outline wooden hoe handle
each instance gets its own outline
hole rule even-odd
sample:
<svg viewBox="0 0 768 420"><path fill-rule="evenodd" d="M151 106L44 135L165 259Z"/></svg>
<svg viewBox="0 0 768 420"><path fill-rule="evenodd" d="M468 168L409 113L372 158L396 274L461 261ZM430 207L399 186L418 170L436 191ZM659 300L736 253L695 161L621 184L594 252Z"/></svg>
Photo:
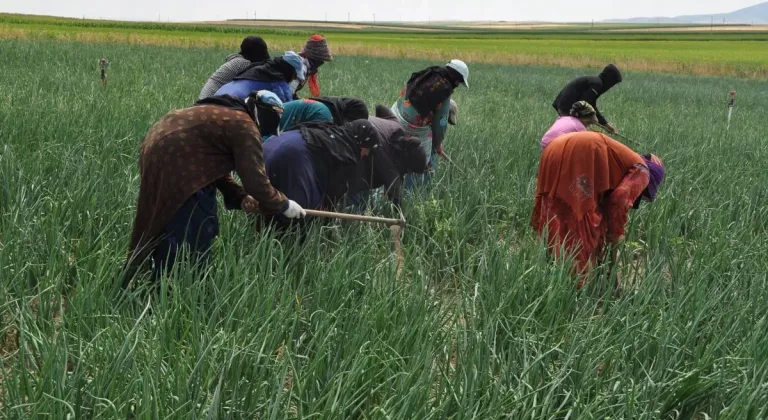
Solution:
<svg viewBox="0 0 768 420"><path fill-rule="evenodd" d="M330 212L314 210L305 210L307 215L315 217L335 219L366 222L375 223L381 223L390 226L399 226L404 227L407 222L403 219L392 219L359 215L353 214Z"/></svg>

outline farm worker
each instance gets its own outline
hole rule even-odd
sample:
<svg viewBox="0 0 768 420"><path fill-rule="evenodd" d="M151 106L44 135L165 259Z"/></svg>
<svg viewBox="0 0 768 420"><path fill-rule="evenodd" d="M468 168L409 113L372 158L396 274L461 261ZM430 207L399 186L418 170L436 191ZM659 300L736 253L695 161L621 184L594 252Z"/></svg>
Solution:
<svg viewBox="0 0 768 420"><path fill-rule="evenodd" d="M303 123L312 122L332 122L337 125L342 125L357 120L368 118L368 110L363 100L357 98L345 97L319 97L319 98L295 100L284 104L285 110L281 116L280 127L280 132L288 131Z"/></svg>
<svg viewBox="0 0 768 420"><path fill-rule="evenodd" d="M262 63L270 59L267 44L260 36L248 36L242 41L239 53L233 54L227 57L224 64L218 68L208 80L201 91L198 99L204 99L215 95L218 90L225 84L230 82L238 75L249 68L254 63Z"/></svg>
<svg viewBox="0 0 768 420"><path fill-rule="evenodd" d="M318 75L319 69L325 62L334 61L326 38L318 34L314 34L308 39L299 55L305 59L308 69L308 76L305 82L298 83L295 90L294 95L295 99L298 99L298 92L304 87L305 83L309 86L310 92L312 96L316 97L322 95L318 81Z"/></svg>
<svg viewBox="0 0 768 420"><path fill-rule="evenodd" d="M260 133L267 133L276 131L282 105L277 97L270 92L262 91L248 96L245 101L226 96L209 98L198 102L195 106L170 112L151 128L142 145L139 159L140 173L140 184L137 208L123 286L127 286L133 276L149 257L153 264L153 278L172 268L182 245L188 246L194 261L204 265L213 241L219 231L216 198L217 188L223 195L226 208L280 215L286 218L298 218L306 215L301 206L287 198L270 183L266 174ZM243 186L238 185L230 174L235 170L243 182Z"/></svg>
<svg viewBox="0 0 768 420"><path fill-rule="evenodd" d="M327 208L346 193L349 184L355 181L359 162L380 142L378 133L367 120L359 120L340 126L336 126L330 123L311 123L303 125L297 130L285 132L264 145L264 153L268 177L272 185L304 208L317 209ZM288 217L272 211L266 218L281 226L285 226L290 222Z"/></svg>
<svg viewBox="0 0 768 420"><path fill-rule="evenodd" d="M610 132L615 133L616 129L606 119L600 111L597 105L597 99L614 86L618 84L622 81L622 76L618 68L612 64L608 64L598 76L583 76L575 79L568 83L558 95L553 103L553 106L560 116L568 116L574 103L581 101L585 101L591 105L595 110L597 115L598 123L603 126Z"/></svg>
<svg viewBox="0 0 768 420"><path fill-rule="evenodd" d="M406 188L410 189L419 184L425 184L429 182L431 175L436 172L438 164L438 158L437 160L438 153L434 148L428 158L428 171L423 174L411 174L406 177ZM452 99L450 99L450 107L448 113L447 121L448 125L454 126L457 124L458 112L458 107L456 102ZM443 151L439 156L447 157Z"/></svg>
<svg viewBox="0 0 768 420"><path fill-rule="evenodd" d="M541 148L544 149L554 139L562 135L576 132L587 131L587 126L598 123L595 109L585 101L579 101L574 104L568 116L559 116L556 120L554 124L547 132L541 140Z"/></svg>
<svg viewBox="0 0 768 420"><path fill-rule="evenodd" d="M369 117L369 121L379 134L382 139L378 147L372 150L369 156L362 160L359 167L360 175L359 182L350 187L349 198L352 203L359 204L368 192L382 188L388 199L397 206L401 206L402 201L404 177L410 174L421 174L427 171L427 159L426 154L418 140L406 137L402 128L394 115L383 115L379 112L379 116Z"/></svg>
<svg viewBox="0 0 768 420"><path fill-rule="evenodd" d="M421 71L412 74L396 103L392 106L392 110L407 136L420 141L429 160L429 165L432 170L436 164L435 155L445 156L442 145L449 121L449 114L452 107L451 97L455 89L461 84L468 86L469 69L463 61L454 59L444 66L433 66ZM428 177L423 177L422 182L428 181Z"/></svg>
<svg viewBox="0 0 768 420"><path fill-rule="evenodd" d="M263 63L254 64L246 70L235 77L233 81L226 84L217 91L215 95L228 95L238 98L243 99L255 90L265 90L275 93L282 102L287 102L293 99L293 92L289 84L295 80L303 81L306 76L307 69L303 59L296 53L289 51L280 57L271 59Z"/></svg>
<svg viewBox="0 0 768 420"><path fill-rule="evenodd" d="M606 244L617 245L623 238L630 208L638 208L641 198L650 201L655 200L658 188L664 179L665 173L662 161L653 154L640 155L624 145L600 133L585 131L561 136L552 141L543 151L538 172L538 181L531 223L538 235L548 234L549 251L557 259L562 248L575 258L575 267L580 276L578 287L582 286L584 278L591 268L603 259L603 252Z"/></svg>

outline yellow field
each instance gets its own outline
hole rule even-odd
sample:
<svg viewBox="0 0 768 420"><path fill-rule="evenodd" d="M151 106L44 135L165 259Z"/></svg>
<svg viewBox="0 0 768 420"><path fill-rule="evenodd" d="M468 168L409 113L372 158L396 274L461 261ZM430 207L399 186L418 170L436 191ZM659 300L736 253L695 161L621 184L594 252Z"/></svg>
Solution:
<svg viewBox="0 0 768 420"><path fill-rule="evenodd" d="M768 77L768 32L748 31L743 27L704 34L692 28L649 27L606 25L593 32L574 25L558 26L534 25L527 30L509 31L499 30L499 26L461 30L457 27L430 27L308 22L232 21L225 24L169 24L116 22L0 15L0 39L58 40L90 43L151 45L212 48L234 50L244 35L257 33L263 36L274 51L300 48L307 36L314 32L324 33L329 39L335 54L343 55L425 59L432 61L460 57L469 62L479 63L597 68L610 61L630 71L661 72L763 79Z"/></svg>

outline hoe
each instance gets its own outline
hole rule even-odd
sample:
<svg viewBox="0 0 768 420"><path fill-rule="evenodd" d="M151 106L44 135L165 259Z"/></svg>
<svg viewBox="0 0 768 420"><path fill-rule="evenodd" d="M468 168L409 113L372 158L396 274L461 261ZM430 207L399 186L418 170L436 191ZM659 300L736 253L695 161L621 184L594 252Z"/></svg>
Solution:
<svg viewBox="0 0 768 420"><path fill-rule="evenodd" d="M306 210L306 214L309 216L329 219L333 219L354 221L383 224L388 226L391 232L394 244L394 248L397 258L396 275L398 279L402 270L404 258L400 238L407 221L403 218L397 219L392 219L359 215L343 213L330 212L314 210Z"/></svg>

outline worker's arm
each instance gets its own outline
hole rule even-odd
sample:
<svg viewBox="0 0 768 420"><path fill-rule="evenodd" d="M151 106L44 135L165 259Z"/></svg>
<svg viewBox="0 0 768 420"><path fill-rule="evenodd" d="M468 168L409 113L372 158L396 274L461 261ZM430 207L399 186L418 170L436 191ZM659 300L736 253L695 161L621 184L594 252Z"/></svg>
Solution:
<svg viewBox="0 0 768 420"><path fill-rule="evenodd" d="M295 91L293 92L292 97L294 101L299 100L301 99L298 93L302 90L306 82L300 82Z"/></svg>
<svg viewBox="0 0 768 420"><path fill-rule="evenodd" d="M431 127L432 133L432 140L433 150L439 155L443 157L444 153L442 144L448 127L448 117L450 109L450 97L441 104L437 110L435 110Z"/></svg>
<svg viewBox="0 0 768 420"><path fill-rule="evenodd" d="M634 203L640 196L647 187L649 182L649 173L647 167L640 165L636 165L632 167L616 189L612 192L608 199L607 214L608 219L607 240L609 244L616 244L622 240L625 232L625 226L628 220L628 214Z"/></svg>
<svg viewBox="0 0 768 420"><path fill-rule="evenodd" d="M595 109L599 124L604 126L608 125L608 122L597 106L597 100L600 95L599 90L601 87L594 83L589 83L589 88L582 95L582 99L591 105Z"/></svg>
<svg viewBox="0 0 768 420"><path fill-rule="evenodd" d="M373 190L382 186L387 197L391 202L397 206L401 205L403 190L403 179L397 167L393 161L396 157L386 152L385 148L382 147L375 149L371 157L373 163L371 177L367 182Z"/></svg>
<svg viewBox="0 0 768 420"><path fill-rule="evenodd" d="M242 205L244 200L248 195L241 185L237 183L232 175L228 175L219 179L215 183L216 188L222 193L224 200L225 207L230 210L238 210L242 209Z"/></svg>
<svg viewBox="0 0 768 420"><path fill-rule="evenodd" d="M609 128L609 131L616 131L614 130L610 130L611 125L610 124L604 116L598 109L596 106L594 106L599 124L607 128Z"/></svg>
<svg viewBox="0 0 768 420"><path fill-rule="evenodd" d="M230 82L243 71L249 68L250 62L244 59L236 58L225 63L216 70L206 83L199 96L199 99L204 99L214 96L217 91L225 84Z"/></svg>
<svg viewBox="0 0 768 420"><path fill-rule="evenodd" d="M227 129L227 139L232 150L235 164L235 169L242 181L245 191L257 201L262 212L269 214L278 214L284 212L288 205L288 199L279 191L272 186L266 173L261 137L255 124L251 124L244 122L238 122L230 125Z"/></svg>

